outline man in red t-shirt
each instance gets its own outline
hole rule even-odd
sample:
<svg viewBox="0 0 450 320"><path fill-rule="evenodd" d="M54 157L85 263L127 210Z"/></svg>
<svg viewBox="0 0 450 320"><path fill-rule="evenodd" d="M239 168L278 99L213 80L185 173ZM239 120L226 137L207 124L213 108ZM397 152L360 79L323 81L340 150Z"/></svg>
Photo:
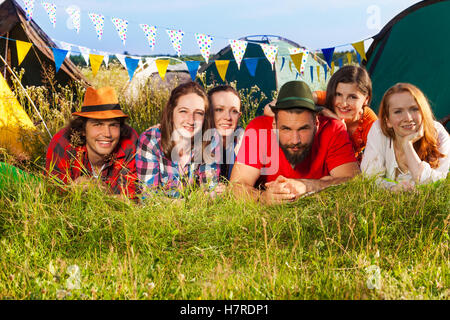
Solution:
<svg viewBox="0 0 450 320"><path fill-rule="evenodd" d="M281 87L276 104L272 107L275 117L261 116L254 119L248 124L230 179L232 183L234 193L239 196L247 194L252 198L267 203L292 201L306 193L318 191L332 185L344 182L359 173L359 169L348 134L343 123L337 120L322 116L318 116L311 92L307 84L300 81L291 81ZM265 190L256 189L257 185L265 187Z"/></svg>

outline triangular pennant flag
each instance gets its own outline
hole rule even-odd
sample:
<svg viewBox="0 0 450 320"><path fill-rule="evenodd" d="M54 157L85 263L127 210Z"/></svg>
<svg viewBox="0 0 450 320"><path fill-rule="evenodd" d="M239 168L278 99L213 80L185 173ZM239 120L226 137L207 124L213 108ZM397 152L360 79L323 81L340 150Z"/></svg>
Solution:
<svg viewBox="0 0 450 320"><path fill-rule="evenodd" d="M327 71L328 73L327 66L326 64L323 64L324 71L325 77L325 82L327 78Z"/></svg>
<svg viewBox="0 0 450 320"><path fill-rule="evenodd" d="M356 54L356 55L358 63L361 65L361 57L357 51Z"/></svg>
<svg viewBox="0 0 450 320"><path fill-rule="evenodd" d="M310 66L310 70L311 82L315 81L314 80L313 71L313 66Z"/></svg>
<svg viewBox="0 0 450 320"><path fill-rule="evenodd" d="M293 72L292 67L292 60L290 60L289 63L289 67L291 74Z"/></svg>
<svg viewBox="0 0 450 320"><path fill-rule="evenodd" d="M115 26L116 30L117 31L119 36L122 41L124 46L126 46L125 45L127 34L128 21L118 18L111 18L112 22Z"/></svg>
<svg viewBox="0 0 450 320"><path fill-rule="evenodd" d="M300 65L299 72L302 73L303 73L306 65L307 59L309 55L309 50L301 48L293 47L294 48L289 48L289 51L290 55L294 55L296 54L303 53L303 54ZM291 58L292 60L292 57ZM296 67L297 69L297 66Z"/></svg>
<svg viewBox="0 0 450 320"><path fill-rule="evenodd" d="M331 72L330 72L332 76L334 74L335 64L334 60L331 64Z"/></svg>
<svg viewBox="0 0 450 320"><path fill-rule="evenodd" d="M91 20L94 25L98 39L101 40L101 39L103 35L104 23L104 16L100 14L90 13L89 16Z"/></svg>
<svg viewBox="0 0 450 320"><path fill-rule="evenodd" d="M56 74L58 72L63 62L67 55L68 51L66 50L56 48L52 48L53 52L55 65L56 70Z"/></svg>
<svg viewBox="0 0 450 320"><path fill-rule="evenodd" d="M317 66L316 68L318 81L320 81L320 66Z"/></svg>
<svg viewBox="0 0 450 320"><path fill-rule="evenodd" d="M49 19L55 29L56 25L56 6L57 5L46 2L41 2L42 5L46 11L48 15Z"/></svg>
<svg viewBox="0 0 450 320"><path fill-rule="evenodd" d="M26 17L27 21L30 21L32 18L34 8L35 0L24 0L25 6Z"/></svg>
<svg viewBox="0 0 450 320"><path fill-rule="evenodd" d="M211 50L212 43L214 38L211 36L205 34L201 34L197 33L195 35L201 54L207 63L208 63Z"/></svg>
<svg viewBox="0 0 450 320"><path fill-rule="evenodd" d="M334 47L332 48L328 48L322 49L322 52L324 56L325 60L330 67L331 67L331 63L333 56L333 54L335 49Z"/></svg>
<svg viewBox="0 0 450 320"><path fill-rule="evenodd" d="M338 60L339 64L339 68L342 68L343 64L343 58L341 58Z"/></svg>
<svg viewBox="0 0 450 320"><path fill-rule="evenodd" d="M99 69L104 58L104 56L103 55L91 54L89 56L91 67L94 77L95 77L98 72Z"/></svg>
<svg viewBox="0 0 450 320"><path fill-rule="evenodd" d="M255 77L256 71L256 70L258 63L259 58L247 58L243 59L247 68L249 72L252 77Z"/></svg>
<svg viewBox="0 0 450 320"><path fill-rule="evenodd" d="M126 56L121 54L115 54L120 63L122 64L125 69L127 69L127 66L125 60Z"/></svg>
<svg viewBox="0 0 450 320"><path fill-rule="evenodd" d="M352 43L352 45L362 58L363 60L367 60L366 58L364 45L364 41L359 41L361 42Z"/></svg>
<svg viewBox="0 0 450 320"><path fill-rule="evenodd" d="M16 44L18 61L18 65L20 66L20 65L29 51L32 45L32 43L16 40Z"/></svg>
<svg viewBox="0 0 450 320"><path fill-rule="evenodd" d="M80 46L78 46L81 54L85 61L87 66L89 66L89 55L91 50L89 50L91 49L86 47Z"/></svg>
<svg viewBox="0 0 450 320"><path fill-rule="evenodd" d="M68 51L69 56L71 51L72 49L72 44L64 42L65 41L59 41L61 48Z"/></svg>
<svg viewBox="0 0 450 320"><path fill-rule="evenodd" d="M200 61L185 61L186 64L190 74L192 81L196 81L195 80L200 63Z"/></svg>
<svg viewBox="0 0 450 320"><path fill-rule="evenodd" d="M146 24L140 24L141 29L143 30L145 34L148 41L148 43L151 49L154 50L156 43L156 36L157 28L154 26L150 26Z"/></svg>
<svg viewBox="0 0 450 320"><path fill-rule="evenodd" d="M184 32L180 30L166 30L170 38L172 45L178 56L182 55L181 54L181 51L182 41L184 34Z"/></svg>
<svg viewBox="0 0 450 320"><path fill-rule="evenodd" d="M105 63L106 68L108 68L109 60L109 54L108 52L100 51L99 50L99 54L103 56L104 58L103 60Z"/></svg>
<svg viewBox="0 0 450 320"><path fill-rule="evenodd" d="M156 61L155 59L156 66L159 74L162 80L164 81L167 69L169 64L169 60L161 60L157 59Z"/></svg>
<svg viewBox="0 0 450 320"><path fill-rule="evenodd" d="M281 72L283 68L285 63L285 57L282 57L282 64L280 70Z"/></svg>
<svg viewBox="0 0 450 320"><path fill-rule="evenodd" d="M229 64L230 60L215 60L215 64L218 72L223 82L224 80L224 83L226 78L226 74Z"/></svg>
<svg viewBox="0 0 450 320"><path fill-rule="evenodd" d="M296 80L297 80L300 74L297 72L296 73Z"/></svg>
<svg viewBox="0 0 450 320"><path fill-rule="evenodd" d="M238 69L240 69L240 65L245 53L247 45L247 42L242 40L229 40L230 45L236 62Z"/></svg>
<svg viewBox="0 0 450 320"><path fill-rule="evenodd" d="M127 70L129 75L130 81L132 80L134 73L138 66L139 62L140 59L136 59L128 57L125 57L125 62Z"/></svg>
<svg viewBox="0 0 450 320"><path fill-rule="evenodd" d="M303 53L298 53L294 54L291 54L291 58L294 64L294 65L299 73L301 73L301 65L303 57Z"/></svg>
<svg viewBox="0 0 450 320"><path fill-rule="evenodd" d="M80 22L81 18L80 9L72 6L67 8L66 7L66 12L70 15L71 23L73 26L77 31L78 34L80 30ZM69 28L72 29L72 27Z"/></svg>
<svg viewBox="0 0 450 320"><path fill-rule="evenodd" d="M347 58L347 64L351 64L352 62L352 54L353 53L349 52L346 54Z"/></svg>
<svg viewBox="0 0 450 320"><path fill-rule="evenodd" d="M272 65L272 69L274 70L276 58L277 58L278 48L278 46L266 44L260 44L261 47L267 59L271 64Z"/></svg>

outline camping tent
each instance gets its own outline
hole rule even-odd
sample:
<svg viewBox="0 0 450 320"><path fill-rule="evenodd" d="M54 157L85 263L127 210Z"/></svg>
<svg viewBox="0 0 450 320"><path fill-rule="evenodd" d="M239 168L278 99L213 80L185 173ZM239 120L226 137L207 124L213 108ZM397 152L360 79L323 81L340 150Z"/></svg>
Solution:
<svg viewBox="0 0 450 320"><path fill-rule="evenodd" d="M248 42L244 58L258 58L258 61L254 77L251 76L243 61L239 70L238 68L230 46L224 48L211 58L209 63L204 65L199 69L199 73L206 72L206 78L207 84L215 83L220 84L224 83L221 79L217 70L214 64L214 60L230 60L226 75L226 82L237 81L237 89L250 88L255 85L259 87L269 99L272 97L272 92L277 90L285 83L292 80L304 80L313 90L322 89L326 89L326 84L323 66L326 63L316 56L317 61L309 54L303 75L299 75L290 57L289 48L304 48L292 41L278 36L264 35L258 36L250 36L239 39ZM266 58L260 44L263 43L278 46L278 52L274 70ZM311 80L310 71L311 65L314 68L314 75ZM317 66L320 66L320 79L317 78ZM267 99L261 103L259 110L269 100Z"/></svg>
<svg viewBox="0 0 450 320"><path fill-rule="evenodd" d="M52 48L59 48L33 20L27 22L24 10L13 0L0 0L0 40L0 53L5 59L11 67L17 67L18 63L16 46L16 42L8 39L20 40L32 43L33 45L20 66L26 70L21 81L23 85L35 86L42 85L44 79L48 80L49 77L48 68L55 69ZM64 85L72 80L81 82L83 85L87 85L87 81L82 74L70 60L66 58L59 71L56 75L56 79L57 83ZM0 68L4 76L4 68Z"/></svg>
<svg viewBox="0 0 450 320"><path fill-rule="evenodd" d="M26 113L16 99L2 75L0 73L0 147L7 149L12 154L17 155L26 154L27 147L24 140L28 140L26 133L35 130L35 127Z"/></svg>
<svg viewBox="0 0 450 320"><path fill-rule="evenodd" d="M373 100L372 105L374 109L378 111L379 104L385 91L394 84L400 82L408 82L417 86L425 93L429 100L434 113L438 120L450 115L450 92L447 87L448 82L447 75L450 69L450 60L447 55L450 48L450 33L446 32L448 28L448 18L450 14L450 0L431 0L420 2L403 11L391 20L375 37L366 55L367 59L366 67L371 77L373 84Z"/></svg>

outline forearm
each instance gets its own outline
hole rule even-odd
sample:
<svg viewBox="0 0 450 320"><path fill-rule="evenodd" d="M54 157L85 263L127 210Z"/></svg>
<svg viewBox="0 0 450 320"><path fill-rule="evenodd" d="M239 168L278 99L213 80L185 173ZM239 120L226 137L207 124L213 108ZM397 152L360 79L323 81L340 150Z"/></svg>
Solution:
<svg viewBox="0 0 450 320"><path fill-rule="evenodd" d="M320 191L324 189L333 185L338 185L343 183L353 178L351 177L353 176L343 177L337 177L327 176L320 179L299 179L306 187L306 192L304 193L316 192Z"/></svg>
<svg viewBox="0 0 450 320"><path fill-rule="evenodd" d="M251 186L238 182L234 182L236 183L230 183L231 189L236 198L243 198L247 200L257 201L260 200L262 192L259 190Z"/></svg>
<svg viewBox="0 0 450 320"><path fill-rule="evenodd" d="M419 180L423 170L422 162L414 149L413 144L409 141L404 143L403 148L406 160L407 165L413 179L415 181Z"/></svg>

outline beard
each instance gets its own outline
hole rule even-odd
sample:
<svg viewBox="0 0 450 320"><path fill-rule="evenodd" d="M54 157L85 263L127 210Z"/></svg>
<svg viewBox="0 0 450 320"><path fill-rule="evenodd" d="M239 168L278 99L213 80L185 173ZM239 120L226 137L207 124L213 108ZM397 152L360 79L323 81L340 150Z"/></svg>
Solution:
<svg viewBox="0 0 450 320"><path fill-rule="evenodd" d="M286 158L291 165L294 166L300 163L308 157L311 151L315 134L316 134L316 130L315 128L313 136L313 140L311 142L303 144L302 143L294 144L281 144L280 142L280 146L284 153ZM290 148L298 148L299 150L294 152L290 150L292 149Z"/></svg>

